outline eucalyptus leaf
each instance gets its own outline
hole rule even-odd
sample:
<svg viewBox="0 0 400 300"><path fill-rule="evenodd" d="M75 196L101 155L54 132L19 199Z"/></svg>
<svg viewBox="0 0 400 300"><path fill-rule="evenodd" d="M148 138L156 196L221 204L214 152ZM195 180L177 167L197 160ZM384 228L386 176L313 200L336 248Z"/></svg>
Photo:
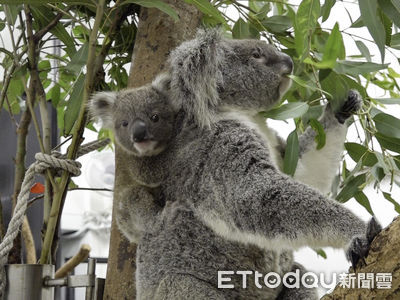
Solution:
<svg viewBox="0 0 400 300"><path fill-rule="evenodd" d="M329 37L325 46L325 47L321 64L324 68L329 68L333 69L335 65L338 58L340 59L344 59L345 57L345 50L343 41L342 36L339 29L339 25L336 23Z"/></svg>
<svg viewBox="0 0 400 300"><path fill-rule="evenodd" d="M377 131L389 137L392 137L400 139L400 119L397 118L391 115L384 113L380 113L373 117Z"/></svg>
<svg viewBox="0 0 400 300"><path fill-rule="evenodd" d="M261 112L261 113L264 117L273 119L278 120L284 120L292 118L296 118L301 116L305 113L306 113L309 107L307 103L301 102L296 102L292 103L284 104L277 108L275 108L265 112Z"/></svg>
<svg viewBox="0 0 400 300"><path fill-rule="evenodd" d="M394 49L399 49L400 51L400 33L395 33L397 34L393 34L391 38L391 47L396 48Z"/></svg>
<svg viewBox="0 0 400 300"><path fill-rule="evenodd" d="M269 17L262 21L262 25L272 32L279 32L281 33L286 31L293 26L291 19L287 16L282 16L277 15Z"/></svg>
<svg viewBox="0 0 400 300"><path fill-rule="evenodd" d="M323 127L320 122L315 119L311 119L310 121L310 125L314 130L317 133L315 137L315 141L317 144L316 149L318 150L324 147L326 142L326 135Z"/></svg>
<svg viewBox="0 0 400 300"><path fill-rule="evenodd" d="M310 43L311 35L314 31L317 24L317 20L320 15L320 9L321 9L319 0L303 0L300 4L296 14L295 31L295 45L298 56L303 59L307 56L310 48Z"/></svg>
<svg viewBox="0 0 400 300"><path fill-rule="evenodd" d="M238 20L233 27L232 32L232 37L236 39L242 39L257 38L260 36L259 35L258 31L253 28L250 24L245 22L243 19L239 18Z"/></svg>
<svg viewBox="0 0 400 300"><path fill-rule="evenodd" d="M82 71L82 68L86 65L88 57L89 47L89 45L90 44L86 43L81 46L81 47L73 56L68 64L67 63L66 69L72 72L77 75L78 74Z"/></svg>
<svg viewBox="0 0 400 300"><path fill-rule="evenodd" d="M371 62L371 57L368 47L361 41L356 41L356 45L362 55L366 58L368 62Z"/></svg>
<svg viewBox="0 0 400 300"><path fill-rule="evenodd" d="M385 44L386 38L385 29L381 19L378 14L378 0L358 0L362 19L367 28L377 45L381 54L381 59L383 63L385 54Z"/></svg>
<svg viewBox="0 0 400 300"><path fill-rule="evenodd" d="M339 193L335 199L342 203L346 202L353 197L357 193L361 191L360 186L365 183L366 178L366 174L361 174L351 179L343 188Z"/></svg>
<svg viewBox="0 0 400 300"><path fill-rule="evenodd" d="M226 22L224 18L222 16L218 9L213 6L208 0L185 0L186 3L193 4L203 13L211 17L212 17L221 23L225 24Z"/></svg>
<svg viewBox="0 0 400 300"><path fill-rule="evenodd" d="M400 153L400 139L391 137L389 137L378 132L375 135L376 138L382 147L388 150L394 151L395 152Z"/></svg>
<svg viewBox="0 0 400 300"><path fill-rule="evenodd" d="M378 2L379 6L382 10L390 19L396 26L400 27L400 13L393 4L391 0L378 0ZM392 32L388 33L391 34L391 33Z"/></svg>
<svg viewBox="0 0 400 300"><path fill-rule="evenodd" d="M81 104L83 100L83 96L85 80L85 75L80 75L75 82L67 104L64 116L64 135L68 135L71 131L78 117L80 109Z"/></svg>
<svg viewBox="0 0 400 300"><path fill-rule="evenodd" d="M6 16L6 20L11 23L10 24L10 25L14 25L16 20L18 16L18 13L22 10L22 6L20 5L15 5L18 4L14 1L10 2L11 3L7 3L3 2L3 4L13 4L11 5L3 5L4 12Z"/></svg>
<svg viewBox="0 0 400 300"><path fill-rule="evenodd" d="M160 0L125 0L125 3L132 3L137 4L143 7L150 8L156 8L170 16L174 21L178 21L179 17L175 9L166 3Z"/></svg>
<svg viewBox="0 0 400 300"><path fill-rule="evenodd" d="M387 200L394 205L395 211L398 213L400 213L400 205L397 201L393 199L390 193L382 192L383 195L386 200Z"/></svg>
<svg viewBox="0 0 400 300"><path fill-rule="evenodd" d="M286 145L284 159L283 172L289 175L293 176L296 170L297 165L298 161L299 149L299 145L298 136L296 130L295 130L291 133L290 133L287 139L287 143Z"/></svg>
<svg viewBox="0 0 400 300"><path fill-rule="evenodd" d="M376 165L371 168L371 172L372 176L376 179L377 182L381 182L384 177L385 177L385 173L383 169L377 165Z"/></svg>
<svg viewBox="0 0 400 300"><path fill-rule="evenodd" d="M336 2L336 0L325 0L324 6L323 4L321 11L322 21L323 22L325 22L328 18L332 9Z"/></svg>
<svg viewBox="0 0 400 300"><path fill-rule="evenodd" d="M318 255L325 259L327 259L327 255L323 249L319 249L314 251L318 254L316 255Z"/></svg>
<svg viewBox="0 0 400 300"><path fill-rule="evenodd" d="M374 215L373 211L370 204L368 197L362 192L360 191L355 194L354 197L358 203L364 207L371 215Z"/></svg>
<svg viewBox="0 0 400 300"><path fill-rule="evenodd" d="M374 153L370 152L366 147L360 144L356 143L345 143L345 148L347 151L349 155L355 162L359 162L362 158L362 162L364 166L368 166L371 167L375 165L378 161Z"/></svg>
<svg viewBox="0 0 400 300"><path fill-rule="evenodd" d="M342 106L344 102L347 98L348 92L350 88L344 79L345 75L338 74L334 71L329 69L320 70L319 74L319 78L322 89L327 93L327 97L330 102L332 107L335 112Z"/></svg>
<svg viewBox="0 0 400 300"><path fill-rule="evenodd" d="M337 61L337 63L334 69L337 73L342 74L347 74L355 76L357 76L361 74L365 74L378 71L387 68L389 64L380 64L368 62L359 62L353 61L343 60L341 61Z"/></svg>

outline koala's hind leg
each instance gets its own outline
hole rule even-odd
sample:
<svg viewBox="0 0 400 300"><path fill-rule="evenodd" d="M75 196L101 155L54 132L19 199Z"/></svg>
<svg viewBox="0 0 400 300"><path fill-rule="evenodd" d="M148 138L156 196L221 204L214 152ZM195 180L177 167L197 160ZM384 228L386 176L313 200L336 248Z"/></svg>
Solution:
<svg viewBox="0 0 400 300"><path fill-rule="evenodd" d="M358 92L350 90L347 99L339 110L335 113L329 104L320 120L319 120L325 131L326 137L326 145L321 149L317 150L315 140L316 133L310 126L299 138L300 156L297 169L294 178L319 190L325 195L329 192L340 162L348 126L344 123L350 116L361 108L362 103L362 99Z"/></svg>
<svg viewBox="0 0 400 300"><path fill-rule="evenodd" d="M316 288L308 288L304 287L300 282L300 287L298 288L288 288L284 286L277 298L277 300L315 300L319 299L318 295L317 290ZM300 278L307 272L303 266L297 263L295 263L292 268L292 272L295 272L298 268L300 271Z"/></svg>
<svg viewBox="0 0 400 300"><path fill-rule="evenodd" d="M169 275L161 281L153 298L155 300L185 300L189 299L194 300L205 300L203 299L221 300L226 299L222 292L218 290L212 285L193 276L189 275Z"/></svg>

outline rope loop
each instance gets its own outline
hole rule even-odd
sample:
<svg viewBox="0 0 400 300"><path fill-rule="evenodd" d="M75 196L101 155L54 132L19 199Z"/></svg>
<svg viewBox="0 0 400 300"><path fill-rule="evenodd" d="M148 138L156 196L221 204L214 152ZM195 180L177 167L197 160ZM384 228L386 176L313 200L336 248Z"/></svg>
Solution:
<svg viewBox="0 0 400 300"><path fill-rule="evenodd" d="M51 155L42 153L37 153L35 156L36 161L28 168L21 186L21 190L18 196L16 205L5 235L0 244L0 300L4 298L4 293L6 285L6 280L5 265L7 262L9 253L13 245L14 240L18 233L26 213L28 197L29 197L31 187L34 183L36 173L42 173L47 169L54 169L57 171L63 170L69 172L73 176L79 176L81 173L80 169L81 165L79 162L66 158L66 156L54 151ZM104 140L95 141L81 146L78 150L77 157L81 156L94 150L98 149L107 145L111 141L108 139L102 139Z"/></svg>
<svg viewBox="0 0 400 300"><path fill-rule="evenodd" d="M73 176L79 176L81 173L80 169L82 165L78 162L70 159L62 158L58 158L53 155L42 153L36 153L35 158L37 162L35 166L35 173L42 173L48 168L52 168L57 170L61 169L68 172Z"/></svg>

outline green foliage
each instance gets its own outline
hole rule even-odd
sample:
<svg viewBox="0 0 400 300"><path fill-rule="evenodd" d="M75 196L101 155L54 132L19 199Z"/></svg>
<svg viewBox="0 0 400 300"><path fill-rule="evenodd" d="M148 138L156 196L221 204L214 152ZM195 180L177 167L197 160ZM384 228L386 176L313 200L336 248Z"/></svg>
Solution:
<svg viewBox="0 0 400 300"><path fill-rule="evenodd" d="M162 11L167 14L171 17L176 21L178 21L179 17L175 10L169 5L160 0L125 0L125 3L132 3L137 4L143 7L152 8L156 8Z"/></svg>
<svg viewBox="0 0 400 300"><path fill-rule="evenodd" d="M358 0L358 6L361 16L357 19L352 19L351 10L343 18L349 18L352 25L348 28L341 28L341 23L337 23L330 27L323 23L329 19L340 21L331 11L341 5L347 10L346 3L333 0L325 0L322 5L320 0L305 0L294 4L290 1L268 1L250 0L248 4L240 1L211 1L219 11L219 16L214 9L213 14L208 13L204 23L210 26L221 24L236 38L260 38L272 43L292 57L295 67L293 75L288 76L293 80L293 85L279 105L260 114L266 118L281 120L295 119L297 135L292 132L288 138L288 150L285 157L285 173L293 174L297 163L296 152L296 139L309 125L316 133L316 148L321 149L326 144L326 136L322 126L317 120L323 110L321 105L329 102L334 110L339 109L344 102L350 89L358 90L364 99L363 107L355 122L359 135L357 139L349 141L345 144L346 153L355 163L355 167L348 169L344 162L340 177L334 182L333 191L337 191L337 198L341 203L353 198L370 213L373 214L369 201L362 189L372 183L376 189L380 189L380 183L384 180L390 180L390 184L400 184L398 178L400 170L400 119L381 109L388 105L396 105L398 110L400 102L399 70L395 70L385 61L385 57L396 55L395 49L400 50L400 2L396 0ZM382 98L371 98L369 86L383 90ZM229 9L236 8L239 16L233 20L225 12ZM366 28L371 36L363 38L363 35L356 32L356 28ZM347 53L351 41L357 48L359 53ZM373 56L371 46L379 48L380 57ZM221 17L225 18L225 22L221 21ZM389 202L391 198L385 197Z"/></svg>
<svg viewBox="0 0 400 300"><path fill-rule="evenodd" d="M376 43L380 51L382 62L384 59L385 53L385 49L386 33L382 19L379 17L378 2L377 0L359 0L359 4L363 23L367 26L368 30Z"/></svg>
<svg viewBox="0 0 400 300"><path fill-rule="evenodd" d="M283 171L287 174L293 176L296 170L298 160L299 150L299 145L298 136L296 130L289 134L287 141L284 158L284 162Z"/></svg>
<svg viewBox="0 0 400 300"><path fill-rule="evenodd" d="M305 113L306 113L309 107L307 103L301 102L294 102L296 103L292 103L284 104L277 108L272 109L266 112L262 112L261 114L265 117L267 118L271 118L277 120L285 120L291 118L297 118L301 116Z"/></svg>

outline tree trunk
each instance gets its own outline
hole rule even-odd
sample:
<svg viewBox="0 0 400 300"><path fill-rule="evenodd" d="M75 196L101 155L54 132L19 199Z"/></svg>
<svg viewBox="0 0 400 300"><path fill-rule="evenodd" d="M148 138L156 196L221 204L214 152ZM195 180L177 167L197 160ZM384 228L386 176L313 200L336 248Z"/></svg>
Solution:
<svg viewBox="0 0 400 300"><path fill-rule="evenodd" d="M362 299L375 300L379 300L383 299L392 300L400 299L400 218L396 218L392 223L392 224L382 231L373 241L364 265L361 261L357 267L355 278L356 287L358 283L358 274L363 273L373 273L375 277L377 273L390 273L392 276L391 285L391 289L378 289L376 277L374 279L374 288L370 289L363 288L345 288L338 286L335 289L332 293L323 297L322 300L357 300ZM349 273L353 273L355 272L351 269Z"/></svg>
<svg viewBox="0 0 400 300"><path fill-rule="evenodd" d="M201 19L201 15L195 7L185 4L183 0L167 0L166 2L174 8L181 19L176 23L171 17L156 9L148 9L142 8L139 17L139 23L135 45L132 57L132 62L128 84L129 87L138 87L148 83L159 73L164 69L169 52L183 41L193 37ZM110 248L109 252L107 276L105 288L104 299L134 299L136 294L135 283L135 259L136 245L130 244L128 240L120 233L115 222L115 207L117 207L119 200L116 192L114 198L113 220L111 229ZM116 167L115 190L131 184L132 180L129 178L129 174L125 168L126 157L124 152L116 146Z"/></svg>

